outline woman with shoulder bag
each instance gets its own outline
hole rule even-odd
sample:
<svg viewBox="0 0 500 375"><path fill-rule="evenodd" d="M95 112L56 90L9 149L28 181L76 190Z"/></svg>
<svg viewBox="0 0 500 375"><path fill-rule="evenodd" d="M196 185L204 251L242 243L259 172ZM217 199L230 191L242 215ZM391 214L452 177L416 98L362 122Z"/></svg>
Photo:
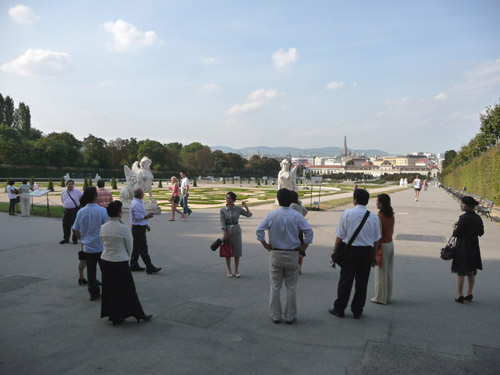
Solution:
<svg viewBox="0 0 500 375"><path fill-rule="evenodd" d="M15 181L11 179L12 180L9 180L6 188L9 200L9 215L14 216L16 215L15 212L16 197L18 193L18 189L13 185L15 185Z"/></svg>
<svg viewBox="0 0 500 375"><path fill-rule="evenodd" d="M221 228L224 234L224 240L227 241L234 246L233 253L235 268L235 277L240 278L239 269L239 261L242 254L242 242L241 229L238 222L241 215L251 218L252 214L247 205L243 200L242 204L243 208L235 205L236 198L236 194L232 192L228 192L226 195L226 206L220 209L220 218ZM225 257L227 268L227 277L232 278L231 261L231 257Z"/></svg>
<svg viewBox="0 0 500 375"><path fill-rule="evenodd" d="M393 210L391 203L390 196L386 194L380 194L377 198L377 207L379 210L378 216L379 218L382 237L379 242L379 249L381 246L382 252L382 264L375 266L374 275L375 273L375 297L371 298L371 302L382 304L390 303L392 298L393 270L394 246L392 237L394 232L395 219Z"/></svg>
<svg viewBox="0 0 500 375"><path fill-rule="evenodd" d="M474 207L479 204L474 198L466 196L461 199L460 210L466 212L460 216L452 235L457 238L456 247L451 267L451 272L457 274L457 287L458 295L455 299L456 302L461 303L465 301L471 302L473 297L472 292L475 282L475 277L478 269L482 271L482 263L478 237L484 235L484 228L482 220L480 216L474 212ZM465 297L463 294L464 280L466 275L469 283Z"/></svg>

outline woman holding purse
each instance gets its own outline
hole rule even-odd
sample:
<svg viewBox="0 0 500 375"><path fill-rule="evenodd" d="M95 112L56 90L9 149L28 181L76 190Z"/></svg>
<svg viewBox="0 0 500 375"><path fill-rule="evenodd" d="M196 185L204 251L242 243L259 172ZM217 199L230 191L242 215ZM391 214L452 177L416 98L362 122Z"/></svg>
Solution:
<svg viewBox="0 0 500 375"><path fill-rule="evenodd" d="M235 274L236 279L240 277L239 270L239 261L242 254L242 244L241 229L238 222L241 215L248 217L253 216L247 205L243 200L241 207L235 205L236 198L236 194L232 192L228 192L226 195L226 206L220 209L220 218L221 228L223 231L225 241L234 246L232 258L234 256ZM231 257L225 257L227 268L227 277L232 278L231 261Z"/></svg>
<svg viewBox="0 0 500 375"><path fill-rule="evenodd" d="M390 196L386 194L380 194L377 198L377 207L379 210L378 216L379 218L382 237L379 242L379 249L381 246L382 252L382 265L376 266L374 271L375 277L375 297L371 299L371 302L382 304L386 304L391 302L392 296L393 270L394 246L392 237L394 232L395 217L391 203Z"/></svg>

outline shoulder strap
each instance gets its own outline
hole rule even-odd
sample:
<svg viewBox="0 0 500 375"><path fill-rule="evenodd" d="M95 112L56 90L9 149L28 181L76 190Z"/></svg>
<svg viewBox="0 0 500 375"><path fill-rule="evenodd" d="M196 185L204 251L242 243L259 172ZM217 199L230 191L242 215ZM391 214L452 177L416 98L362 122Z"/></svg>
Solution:
<svg viewBox="0 0 500 375"><path fill-rule="evenodd" d="M67 192L67 196L68 195L75 205L75 209L76 208L80 205L77 205L77 204L73 198L70 194L68 190Z"/></svg>
<svg viewBox="0 0 500 375"><path fill-rule="evenodd" d="M350 247L358 235L365 223L370 214L370 211L367 211L361 222L350 240L347 246Z"/></svg>

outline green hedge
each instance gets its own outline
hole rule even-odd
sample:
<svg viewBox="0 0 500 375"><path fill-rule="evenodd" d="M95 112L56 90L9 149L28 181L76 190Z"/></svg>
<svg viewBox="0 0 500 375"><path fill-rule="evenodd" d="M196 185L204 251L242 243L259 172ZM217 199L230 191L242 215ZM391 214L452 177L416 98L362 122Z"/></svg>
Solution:
<svg viewBox="0 0 500 375"><path fill-rule="evenodd" d="M495 202L495 205L500 205L500 145L497 145L484 153L479 157L472 160L463 166L457 168L440 178L445 185L460 188L466 187L468 192L482 196Z"/></svg>

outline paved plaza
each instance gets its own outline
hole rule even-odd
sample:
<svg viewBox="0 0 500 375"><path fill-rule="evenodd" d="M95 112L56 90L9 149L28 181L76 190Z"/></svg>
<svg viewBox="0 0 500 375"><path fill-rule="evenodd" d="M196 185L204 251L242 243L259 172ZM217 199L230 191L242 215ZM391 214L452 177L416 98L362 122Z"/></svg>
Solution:
<svg viewBox="0 0 500 375"><path fill-rule="evenodd" d="M168 222L169 213L150 219L149 247L154 265L163 268L159 274L133 273L137 289L145 312L155 316L150 322L138 324L130 318L122 325L114 327L105 319L100 319L100 301L91 302L86 288L77 285L77 245L57 243L62 239L61 219L0 215L0 375L41 374L367 374L499 374L500 363L500 226L484 217L485 234L480 240L484 271L478 272L473 302L461 305L454 302L456 276L450 273L451 263L439 259L439 251L451 233L453 224L461 213L457 202L441 189L430 187L416 203L411 189L391 194L396 215L393 304L383 306L370 303L373 292L373 272L370 276L368 299L362 319L355 321L347 308L345 319L340 319L329 314L327 309L333 305L340 270L329 268L329 259L341 210L326 212L310 212L307 217L314 230L314 244L308 248L298 286L298 319L294 325L273 324L268 311L269 279L267 268L268 253L256 239L255 229L271 207L251 207L254 217L240 219L243 235L243 256L240 267L241 279L227 279L225 261L208 247L220 235L218 209L196 210L187 221ZM375 197L371 197L368 209L375 211Z"/></svg>

